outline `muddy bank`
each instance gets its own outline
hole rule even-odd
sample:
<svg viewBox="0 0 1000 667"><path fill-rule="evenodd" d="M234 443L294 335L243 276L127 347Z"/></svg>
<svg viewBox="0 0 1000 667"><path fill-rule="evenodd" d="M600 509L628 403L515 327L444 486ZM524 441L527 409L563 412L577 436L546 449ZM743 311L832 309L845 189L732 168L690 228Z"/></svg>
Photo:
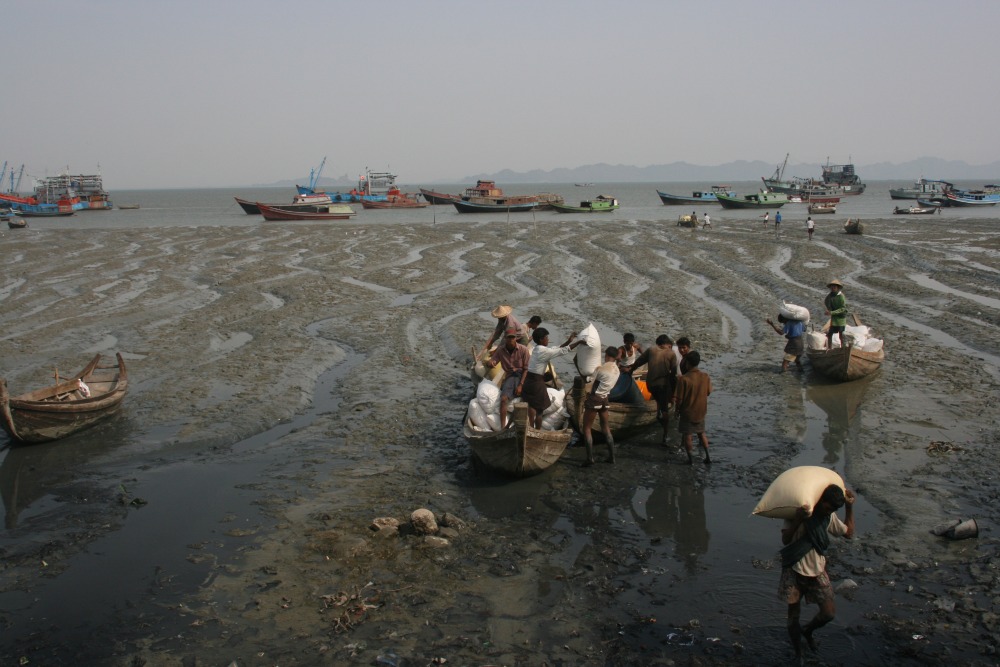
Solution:
<svg viewBox="0 0 1000 667"><path fill-rule="evenodd" d="M858 539L834 546L830 576L858 584L839 598L838 620L824 629L817 664L996 662L997 544L989 509L996 497L1000 259L993 221L966 220L943 226L871 221L860 238L821 228L811 243L791 229L780 240L756 223L713 222L714 229L694 232L658 221L517 225L483 221L433 225L202 227L5 235L0 362L14 392L43 383L53 365L68 372L97 351L123 351L133 383L122 417L68 443L7 451L1 474L6 514L0 594L3 662L24 657L36 664L295 664L371 664L391 650L401 665L452 664L773 664L788 657L783 605L776 599L778 524L747 515L771 479L790 465L815 464L838 468L860 497ZM613 343L630 330L646 345L660 332L691 337L716 387L708 410L714 465L687 467L676 445L639 438L623 445L618 464L581 469L578 447L542 477L514 482L473 474L459 422L469 395L468 350L490 333L489 309L503 301L521 315L540 314L556 339L593 321ZM833 388L807 373L778 374L782 340L763 323L783 297L821 314L825 282L840 277L851 308L886 338L887 363L871 380ZM408 535L378 539L368 527L375 516L406 517L419 506L457 515L468 524L441 549ZM929 535L928 528L952 516L981 518L979 539L951 543Z"/></svg>

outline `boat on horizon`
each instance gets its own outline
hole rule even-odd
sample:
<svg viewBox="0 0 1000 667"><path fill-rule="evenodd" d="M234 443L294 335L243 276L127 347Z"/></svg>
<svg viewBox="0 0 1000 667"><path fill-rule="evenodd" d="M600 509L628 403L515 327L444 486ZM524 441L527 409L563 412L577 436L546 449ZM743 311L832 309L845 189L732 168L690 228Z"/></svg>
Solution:
<svg viewBox="0 0 1000 667"><path fill-rule="evenodd" d="M681 205L703 203L718 203L718 194L722 194L730 196L736 196L736 192L732 190L730 185L713 185L709 191L694 191L691 196L675 195L667 193L657 190L657 193L664 205Z"/></svg>
<svg viewBox="0 0 1000 667"><path fill-rule="evenodd" d="M784 193L766 192L761 192L742 196L730 196L721 194L717 195L719 202L724 208L731 209L762 209L779 208L788 202L788 198Z"/></svg>

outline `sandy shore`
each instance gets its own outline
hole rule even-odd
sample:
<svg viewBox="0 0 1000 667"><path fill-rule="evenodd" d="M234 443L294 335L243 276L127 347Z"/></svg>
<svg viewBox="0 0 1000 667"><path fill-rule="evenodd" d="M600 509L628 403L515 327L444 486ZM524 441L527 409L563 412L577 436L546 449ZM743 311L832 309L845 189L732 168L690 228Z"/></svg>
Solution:
<svg viewBox="0 0 1000 667"><path fill-rule="evenodd" d="M38 664L262 665L370 664L391 649L400 664L494 665L776 664L790 657L777 585L778 522L747 516L772 478L793 464L835 466L859 494L859 537L833 547L830 576L858 584L839 598L838 620L823 630L817 664L997 664L998 614L995 514L1000 370L1000 243L995 220L916 223L873 219L859 237L824 223L811 243L803 230L787 229L779 240L758 222L714 223L715 229L693 231L665 222L530 224L487 223L226 227L2 233L0 365L14 394L44 383L54 367L73 372L95 352L124 353L133 384L121 417L67 444L8 450L1 476L8 524L0 542L0 657ZM524 317L539 313L556 340L593 322L617 344L626 330L648 345L659 333L690 336L716 386L708 411L714 465L687 467L674 441L662 448L653 437L623 444L617 464L582 469L579 447L540 478L514 482L474 475L459 424L471 392L469 348L486 342L490 308L505 301ZM785 298L821 315L825 283L834 276L844 281L849 306L886 339L887 362L869 381L831 387L808 373L779 374L782 341L764 322ZM456 515L468 524L438 549L413 536L378 538L368 527L378 515L405 518L419 506ZM953 543L929 535L928 528L957 515L980 521L980 537ZM125 594L87 594L75 577L114 589L114 554L136 572L118 572Z"/></svg>

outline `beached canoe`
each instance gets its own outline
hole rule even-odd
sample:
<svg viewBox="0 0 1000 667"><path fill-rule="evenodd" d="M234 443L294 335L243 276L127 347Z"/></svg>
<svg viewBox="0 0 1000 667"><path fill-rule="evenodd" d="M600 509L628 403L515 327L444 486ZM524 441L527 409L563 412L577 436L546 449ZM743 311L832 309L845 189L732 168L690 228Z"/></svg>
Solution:
<svg viewBox="0 0 1000 667"><path fill-rule="evenodd" d="M115 365L101 366L102 355L96 355L82 371L70 379L60 378L57 371L54 385L15 396L9 396L5 379L0 379L0 422L16 443L40 443L60 439L89 427L113 415L121 405L128 387L127 371L122 356L118 352Z"/></svg>
<svg viewBox="0 0 1000 667"><path fill-rule="evenodd" d="M657 402L653 399L649 399L640 404L634 404L611 402L608 412L608 421L611 432L616 440L646 429L652 426L659 426ZM592 388L592 382L586 382L586 378L578 375L574 379L573 388L567 393L566 406L575 427L582 432L582 424L585 400ZM595 417L591 430L596 440L603 439L599 417Z"/></svg>
<svg viewBox="0 0 1000 667"><path fill-rule="evenodd" d="M849 342L845 347L836 347L829 349L812 345L807 345L806 353L813 369L820 374L830 379L842 382L853 381L870 375L879 369L885 358L884 348L880 343L877 350L867 351ZM850 315L856 326L861 326L860 321L855 315ZM823 328L824 332L829 328L829 321Z"/></svg>
<svg viewBox="0 0 1000 667"><path fill-rule="evenodd" d="M528 408L527 403L519 402L513 405L512 423L506 430L484 432L474 427L469 414L465 415L463 432L477 460L490 469L516 477L526 477L542 472L559 460L573 436L573 428L567 423L565 428L558 430L537 429L529 425L527 420Z"/></svg>

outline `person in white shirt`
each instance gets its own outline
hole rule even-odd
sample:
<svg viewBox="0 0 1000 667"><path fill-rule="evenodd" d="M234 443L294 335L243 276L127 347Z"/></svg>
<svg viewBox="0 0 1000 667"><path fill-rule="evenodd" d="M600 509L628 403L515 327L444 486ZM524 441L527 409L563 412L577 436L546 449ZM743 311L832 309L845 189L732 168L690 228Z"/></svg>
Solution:
<svg viewBox="0 0 1000 667"><path fill-rule="evenodd" d="M571 353L574 349L584 341L580 340L573 342L577 332L571 333L565 343L558 347L549 347L549 331L543 327L539 327L533 330L532 336L535 346L531 352L528 368L521 381L521 397L528 405L528 423L537 429L541 429L544 410L548 408L551 403L545 383L545 375L548 364L554 358Z"/></svg>
<svg viewBox="0 0 1000 667"><path fill-rule="evenodd" d="M610 392L619 379L620 371L617 362L619 350L612 346L608 346L605 351L604 363L596 369L594 376L591 390L584 403L585 408L581 427L584 437L586 448L586 459L582 465L587 466L594 465L593 450L593 437L591 428L595 417L600 416L601 430L608 445L608 455L607 460L610 464L615 462L615 446L608 419L609 401Z"/></svg>
<svg viewBox="0 0 1000 667"><path fill-rule="evenodd" d="M708 213L706 212L703 217L703 229L710 227L711 227L710 217Z"/></svg>

